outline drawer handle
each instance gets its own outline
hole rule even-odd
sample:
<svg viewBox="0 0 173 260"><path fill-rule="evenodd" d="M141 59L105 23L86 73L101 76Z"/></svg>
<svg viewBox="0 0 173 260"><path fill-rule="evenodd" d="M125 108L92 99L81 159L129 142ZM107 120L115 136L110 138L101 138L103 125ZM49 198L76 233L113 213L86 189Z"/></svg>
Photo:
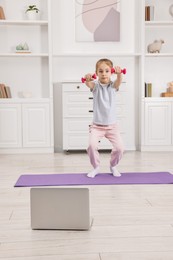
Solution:
<svg viewBox="0 0 173 260"><path fill-rule="evenodd" d="M93 97L89 97L90 100L93 100Z"/></svg>
<svg viewBox="0 0 173 260"><path fill-rule="evenodd" d="M80 86L77 86L77 89L80 89Z"/></svg>
<svg viewBox="0 0 173 260"><path fill-rule="evenodd" d="M87 111L91 113L94 111L92 110Z"/></svg>

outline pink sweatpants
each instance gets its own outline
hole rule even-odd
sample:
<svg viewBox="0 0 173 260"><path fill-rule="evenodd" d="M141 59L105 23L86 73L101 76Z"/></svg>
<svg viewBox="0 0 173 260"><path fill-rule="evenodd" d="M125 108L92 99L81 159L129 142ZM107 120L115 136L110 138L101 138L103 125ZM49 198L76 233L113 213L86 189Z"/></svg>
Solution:
<svg viewBox="0 0 173 260"><path fill-rule="evenodd" d="M110 166L114 167L115 166L116 166L122 157L124 150L124 148L121 136L120 135L119 129L117 124L106 126L101 126L93 124L93 125L90 126L89 133L89 148L88 146L87 152L89 156L91 165L95 168L98 166L99 166L100 162L98 148L99 141L104 137L105 137L111 142L113 147L111 153Z"/></svg>

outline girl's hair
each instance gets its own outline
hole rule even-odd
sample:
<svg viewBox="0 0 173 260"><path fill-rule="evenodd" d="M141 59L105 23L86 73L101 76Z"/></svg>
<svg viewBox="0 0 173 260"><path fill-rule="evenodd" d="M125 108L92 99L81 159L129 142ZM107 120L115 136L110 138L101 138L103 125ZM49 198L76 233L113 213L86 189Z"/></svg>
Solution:
<svg viewBox="0 0 173 260"><path fill-rule="evenodd" d="M111 68L113 68L113 62L111 60L105 58L98 60L96 64L96 73L101 63L105 63Z"/></svg>

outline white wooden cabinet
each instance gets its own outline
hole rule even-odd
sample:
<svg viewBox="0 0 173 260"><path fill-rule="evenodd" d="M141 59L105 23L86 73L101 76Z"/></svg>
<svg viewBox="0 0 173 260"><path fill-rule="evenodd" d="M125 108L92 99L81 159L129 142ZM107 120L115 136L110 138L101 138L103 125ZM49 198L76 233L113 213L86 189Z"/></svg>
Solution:
<svg viewBox="0 0 173 260"><path fill-rule="evenodd" d="M88 88L84 84L77 82L70 82L66 83L58 83L54 85L54 106L55 136L55 150L59 151L62 150L86 150L88 145L89 127L92 123L93 113L93 98L92 94ZM126 141L127 132L131 131L127 128L127 119L128 121L127 113L126 98L127 100L126 91L126 84L122 83L121 90L117 94L116 98L117 106L117 116L121 134L123 139ZM111 149L112 147L107 139L103 138L100 142L99 149Z"/></svg>
<svg viewBox="0 0 173 260"><path fill-rule="evenodd" d="M32 4L36 4L40 11L40 20L28 20L25 13L26 8L32 3L19 0L14 0L13 3L9 0L0 0L0 6L3 6L6 20L0 20L0 36L1 40L0 49L0 82L10 87L12 98L0 98L1 111L0 120L5 122L0 127L0 153L5 152L46 152L54 152L53 135L53 106L52 83L52 68L51 19L51 0L38 0ZM20 44L25 44L25 41L29 47L29 52L16 52L16 46ZM9 148L17 148L12 150ZM27 98L29 94L30 98Z"/></svg>
<svg viewBox="0 0 173 260"><path fill-rule="evenodd" d="M20 104L16 103L0 104L0 147L0 153L7 153L12 151L15 152L35 152L34 148L38 148L38 152L41 152L40 148L45 148L45 151L49 151L51 141L50 124L50 108L48 102L38 104L36 103L25 103ZM9 149L13 147L13 150Z"/></svg>

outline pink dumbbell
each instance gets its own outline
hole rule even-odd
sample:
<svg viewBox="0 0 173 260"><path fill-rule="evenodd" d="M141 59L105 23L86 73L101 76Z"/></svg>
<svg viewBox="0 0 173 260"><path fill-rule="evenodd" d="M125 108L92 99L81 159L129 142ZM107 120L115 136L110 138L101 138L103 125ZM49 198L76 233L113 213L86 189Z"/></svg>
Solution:
<svg viewBox="0 0 173 260"><path fill-rule="evenodd" d="M126 68L125 68L121 70L121 73L126 74ZM96 79L97 77L96 73L95 75L94 73L92 76L93 79ZM86 78L81 78L82 83L84 83L86 80ZM115 73L116 72L114 68L112 68L111 71L111 73Z"/></svg>
<svg viewBox="0 0 173 260"><path fill-rule="evenodd" d="M121 73L126 74L126 69L125 68L121 70ZM115 73L116 72L114 68L112 68L111 71L111 73Z"/></svg>
<svg viewBox="0 0 173 260"><path fill-rule="evenodd" d="M97 77L96 74L93 74L92 77L94 79L98 78ZM84 83L86 80L86 78L81 78L82 83Z"/></svg>

